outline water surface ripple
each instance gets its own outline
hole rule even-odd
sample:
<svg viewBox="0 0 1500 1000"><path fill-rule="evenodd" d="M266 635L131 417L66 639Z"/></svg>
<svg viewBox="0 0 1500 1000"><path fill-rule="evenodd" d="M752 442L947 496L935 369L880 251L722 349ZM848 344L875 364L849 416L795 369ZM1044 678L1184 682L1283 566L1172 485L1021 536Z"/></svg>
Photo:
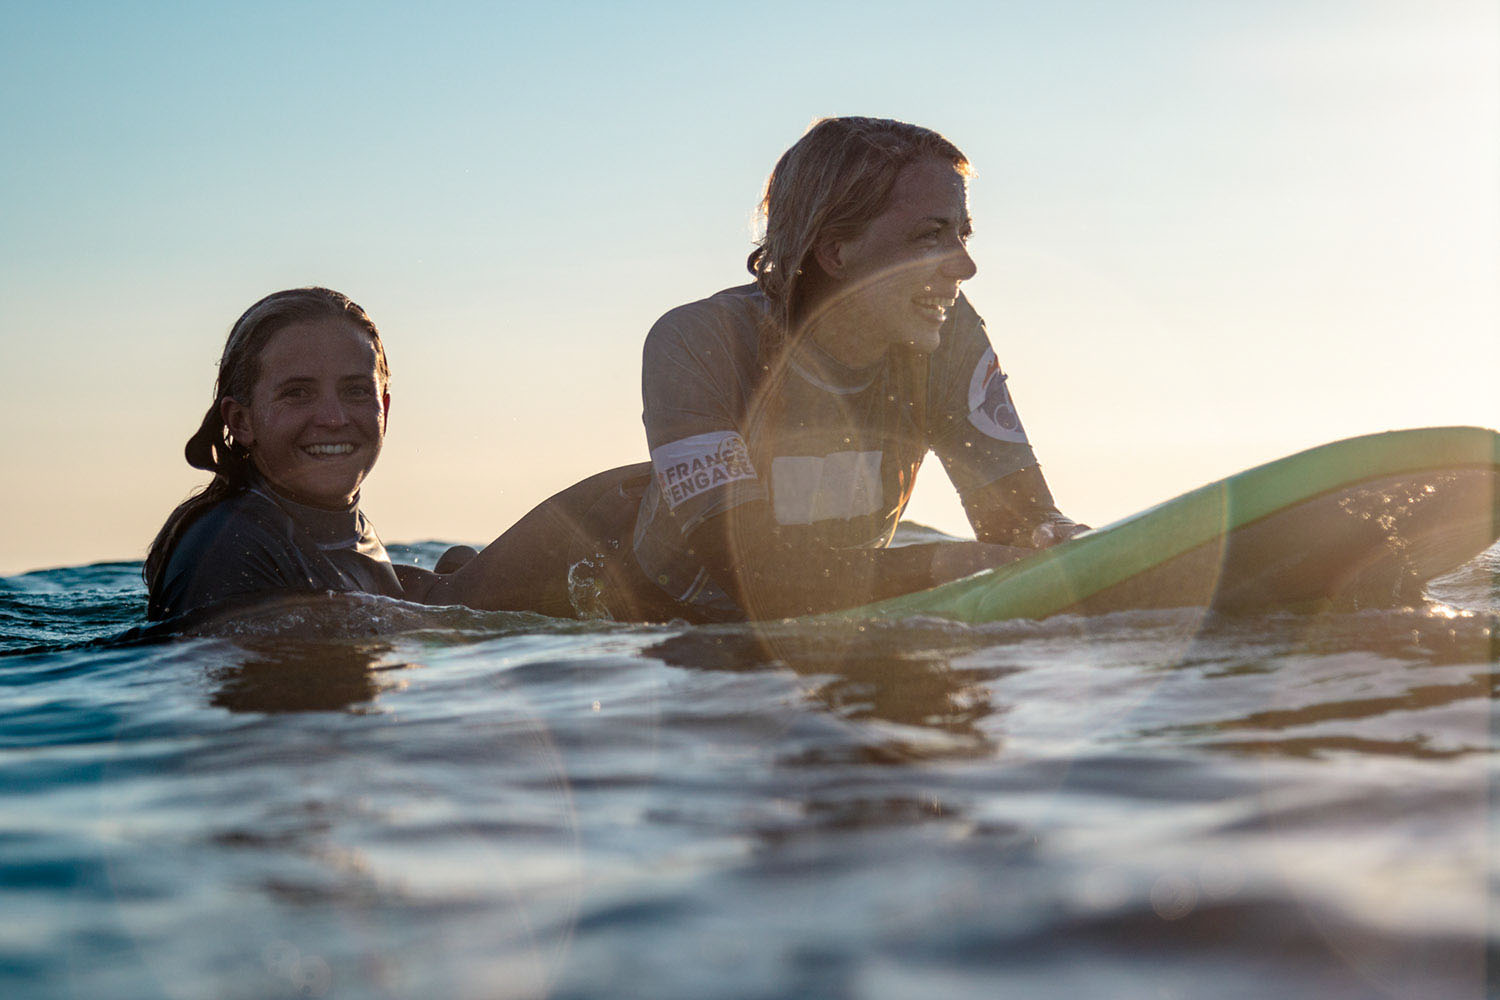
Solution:
<svg viewBox="0 0 1500 1000"><path fill-rule="evenodd" d="M1190 609L964 627L937 621L646 628L432 608L362 597L288 602L169 638L142 631L138 564L75 567L0 579L0 907L0 997L746 997L1485 997L1500 989L1494 700L1500 673L1500 548L1431 587L1424 606L1380 611L1212 619Z"/></svg>

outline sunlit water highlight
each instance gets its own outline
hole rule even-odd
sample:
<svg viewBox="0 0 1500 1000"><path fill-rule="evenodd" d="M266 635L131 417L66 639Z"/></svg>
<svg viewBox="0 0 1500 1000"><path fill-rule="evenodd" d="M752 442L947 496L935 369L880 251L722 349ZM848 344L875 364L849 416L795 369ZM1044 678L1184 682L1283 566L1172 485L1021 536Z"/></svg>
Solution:
<svg viewBox="0 0 1500 1000"><path fill-rule="evenodd" d="M1316 997L1485 997L1497 984L1495 742L1500 548L1429 588L1433 603L1413 609L1209 620L1193 609L964 627L936 621L685 628L578 623L351 598L289 602L175 639L118 642L143 613L136 563L77 567L0 579L0 788L0 997ZM439 545L396 554L431 561Z"/></svg>

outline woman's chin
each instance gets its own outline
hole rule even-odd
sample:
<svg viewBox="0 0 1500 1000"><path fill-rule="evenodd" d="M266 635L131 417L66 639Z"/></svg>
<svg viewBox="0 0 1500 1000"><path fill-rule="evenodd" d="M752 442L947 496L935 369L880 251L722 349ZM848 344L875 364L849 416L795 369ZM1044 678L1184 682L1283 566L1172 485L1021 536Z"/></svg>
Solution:
<svg viewBox="0 0 1500 1000"><path fill-rule="evenodd" d="M939 347L941 326L934 326L929 329L924 329L916 333L903 343L904 345L924 354L931 354Z"/></svg>

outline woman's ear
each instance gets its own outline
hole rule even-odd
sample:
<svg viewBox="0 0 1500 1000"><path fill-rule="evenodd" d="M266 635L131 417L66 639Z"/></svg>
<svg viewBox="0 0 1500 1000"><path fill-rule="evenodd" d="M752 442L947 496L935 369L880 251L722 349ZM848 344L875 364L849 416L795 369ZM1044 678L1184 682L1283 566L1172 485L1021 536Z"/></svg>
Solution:
<svg viewBox="0 0 1500 1000"><path fill-rule="evenodd" d="M226 396L220 403L220 417L229 430L230 435L236 443L248 448L253 445L255 435L249 409L231 397Z"/></svg>
<svg viewBox="0 0 1500 1000"><path fill-rule="evenodd" d="M826 238L820 238L814 246L814 258L823 271L831 278L837 278L842 277L845 266L844 255L845 241Z"/></svg>
<svg viewBox="0 0 1500 1000"><path fill-rule="evenodd" d="M391 398L388 391L382 393L382 414L383 418L382 422L383 426L388 426Z"/></svg>

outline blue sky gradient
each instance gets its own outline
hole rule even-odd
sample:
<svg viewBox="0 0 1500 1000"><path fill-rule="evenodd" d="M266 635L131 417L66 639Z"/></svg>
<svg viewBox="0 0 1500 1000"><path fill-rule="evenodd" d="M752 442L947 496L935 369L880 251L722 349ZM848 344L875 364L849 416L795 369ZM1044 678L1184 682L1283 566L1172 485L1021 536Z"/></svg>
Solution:
<svg viewBox="0 0 1500 1000"><path fill-rule="evenodd" d="M1353 433L1440 423L1500 424L1500 13L1489 0L1081 1L926 6L890 3L648 4L0 4L0 458L9 482L0 504L0 571L139 556L168 510L202 479L179 456L207 403L224 331L248 303L277 288L320 282L350 293L383 327L394 371L391 435L363 502L385 539L487 540L551 492L596 470L645 458L638 394L639 342L657 314L742 280L759 189L776 158L817 115L861 113L910 119L948 133L975 161L976 278L970 283L1063 509L1097 524L1261 460ZM924 474L912 515L957 530L963 516L935 462Z"/></svg>

